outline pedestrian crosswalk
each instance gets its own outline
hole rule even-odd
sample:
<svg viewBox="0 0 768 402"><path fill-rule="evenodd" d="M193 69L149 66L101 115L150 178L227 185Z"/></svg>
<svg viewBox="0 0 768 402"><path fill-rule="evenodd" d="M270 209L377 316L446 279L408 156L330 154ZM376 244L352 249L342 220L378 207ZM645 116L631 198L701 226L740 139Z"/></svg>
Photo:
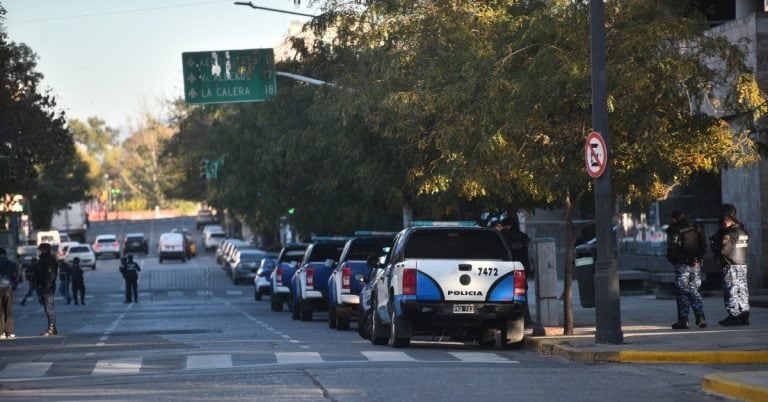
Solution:
<svg viewBox="0 0 768 402"><path fill-rule="evenodd" d="M281 365L301 365L308 364L368 362L410 363L415 362L446 363L520 363L510 357L490 352L465 352L411 353L404 351L364 351L347 353L343 355L322 353L310 351L298 352L273 352L261 354L245 354L239 355L223 354L175 355L158 355L147 357L134 357L107 359L71 360L53 362L15 362L6 364L0 371L0 381L25 381L48 377L84 375L102 376L115 375L133 375L147 373L157 373L186 370L219 369Z"/></svg>

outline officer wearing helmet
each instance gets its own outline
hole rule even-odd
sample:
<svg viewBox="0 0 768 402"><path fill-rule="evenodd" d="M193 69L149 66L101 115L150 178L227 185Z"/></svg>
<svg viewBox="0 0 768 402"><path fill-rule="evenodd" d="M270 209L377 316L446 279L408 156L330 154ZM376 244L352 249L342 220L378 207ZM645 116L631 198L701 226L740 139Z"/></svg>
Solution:
<svg viewBox="0 0 768 402"><path fill-rule="evenodd" d="M723 204L721 208L720 230L711 239L711 250L721 265L723 274L723 293L725 306L728 316L717 323L723 326L732 326L749 325L749 296L747 283L749 234L742 224L736 217L736 207L731 204Z"/></svg>
<svg viewBox="0 0 768 402"><path fill-rule="evenodd" d="M59 265L51 251L51 247L49 243L41 243L38 247L40 254L39 258L34 270L36 277L36 281L39 296L43 299L43 304L48 322L47 330L40 335L44 336L56 336L57 332L54 307L54 301L56 286L56 282Z"/></svg>
<svg viewBox="0 0 768 402"><path fill-rule="evenodd" d="M125 281L125 299L124 303L138 302L138 295L137 286L140 267L137 263L133 261L133 255L129 255L125 257L125 263L120 267L120 271Z"/></svg>

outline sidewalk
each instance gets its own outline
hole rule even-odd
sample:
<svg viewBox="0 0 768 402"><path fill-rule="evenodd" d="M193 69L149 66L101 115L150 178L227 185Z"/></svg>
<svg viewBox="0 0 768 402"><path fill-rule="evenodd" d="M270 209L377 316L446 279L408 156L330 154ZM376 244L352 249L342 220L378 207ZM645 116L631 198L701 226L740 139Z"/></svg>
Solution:
<svg viewBox="0 0 768 402"><path fill-rule="evenodd" d="M750 298L751 310L749 326L723 327L716 323L726 317L722 296L704 297L704 308L708 325L705 329L696 326L691 316L691 330L672 330L670 325L676 321L676 305L674 299L657 299L655 294L624 296L620 298L623 345L595 344L595 308L582 308L578 296L578 284L574 280L573 293L574 336L527 336L525 343L527 349L585 363L641 363L646 364L663 363L719 365L753 365L746 371L709 374L702 379L702 387L704 391L742 400L768 400L768 295L758 292ZM535 305L535 295L530 293L532 315L536 320ZM560 305L560 325L563 321L561 300Z"/></svg>
<svg viewBox="0 0 768 402"><path fill-rule="evenodd" d="M660 363L722 365L754 365L754 370L708 374L702 378L702 390L730 398L745 400L768 401L768 321L768 293L756 292L750 299L750 326L723 327L716 323L726 317L722 296L704 297L704 310L709 325L705 328L696 327L691 316L691 330L672 330L671 326L677 319L675 299L657 299L654 294L638 295L622 295L620 299L623 345L597 344L595 340L595 308L582 308L578 296L578 282L573 282L573 294L574 336L528 336L524 342L527 349L585 363L638 363L649 364ZM536 318L535 295L530 291L531 313ZM563 321L563 302L560 301L560 325ZM531 291L536 287L530 286Z"/></svg>

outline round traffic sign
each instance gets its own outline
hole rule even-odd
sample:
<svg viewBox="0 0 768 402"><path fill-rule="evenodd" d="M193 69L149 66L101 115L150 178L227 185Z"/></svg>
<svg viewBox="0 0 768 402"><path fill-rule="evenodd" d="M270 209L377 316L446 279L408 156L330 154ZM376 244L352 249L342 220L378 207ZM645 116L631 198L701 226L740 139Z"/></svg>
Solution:
<svg viewBox="0 0 768 402"><path fill-rule="evenodd" d="M585 144L585 159L587 171L590 176L594 178L599 178L605 170L608 157L608 153L606 144L602 136L596 132L591 132L587 137Z"/></svg>

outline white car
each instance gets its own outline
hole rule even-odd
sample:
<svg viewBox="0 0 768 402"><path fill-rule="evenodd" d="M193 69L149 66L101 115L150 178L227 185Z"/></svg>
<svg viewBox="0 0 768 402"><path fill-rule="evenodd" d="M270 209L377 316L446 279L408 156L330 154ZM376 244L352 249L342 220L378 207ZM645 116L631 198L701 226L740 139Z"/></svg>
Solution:
<svg viewBox="0 0 768 402"><path fill-rule="evenodd" d="M86 244L76 243L68 247L63 259L67 264L72 264L75 257L79 258L81 267L89 267L93 270L97 269L96 268L96 257L90 245Z"/></svg>
<svg viewBox="0 0 768 402"><path fill-rule="evenodd" d="M78 242L66 241L67 242L62 242L59 246L57 251L56 252L56 257L58 261L62 261L68 251L68 248L73 245L79 244Z"/></svg>
<svg viewBox="0 0 768 402"><path fill-rule="evenodd" d="M204 236L204 246L206 250L215 250L219 245L226 237L225 233L223 231L217 232L219 231L214 231L210 232L206 232Z"/></svg>
<svg viewBox="0 0 768 402"><path fill-rule="evenodd" d="M103 235L98 235L92 245L92 248L96 258L98 258L102 255L107 254L111 254L116 258L120 258L121 252L121 247L116 235L110 234L105 234Z"/></svg>
<svg viewBox="0 0 768 402"><path fill-rule="evenodd" d="M187 254L184 238L181 233L162 233L158 241L158 258L160 263L167 259L179 259L183 262L186 262Z"/></svg>

